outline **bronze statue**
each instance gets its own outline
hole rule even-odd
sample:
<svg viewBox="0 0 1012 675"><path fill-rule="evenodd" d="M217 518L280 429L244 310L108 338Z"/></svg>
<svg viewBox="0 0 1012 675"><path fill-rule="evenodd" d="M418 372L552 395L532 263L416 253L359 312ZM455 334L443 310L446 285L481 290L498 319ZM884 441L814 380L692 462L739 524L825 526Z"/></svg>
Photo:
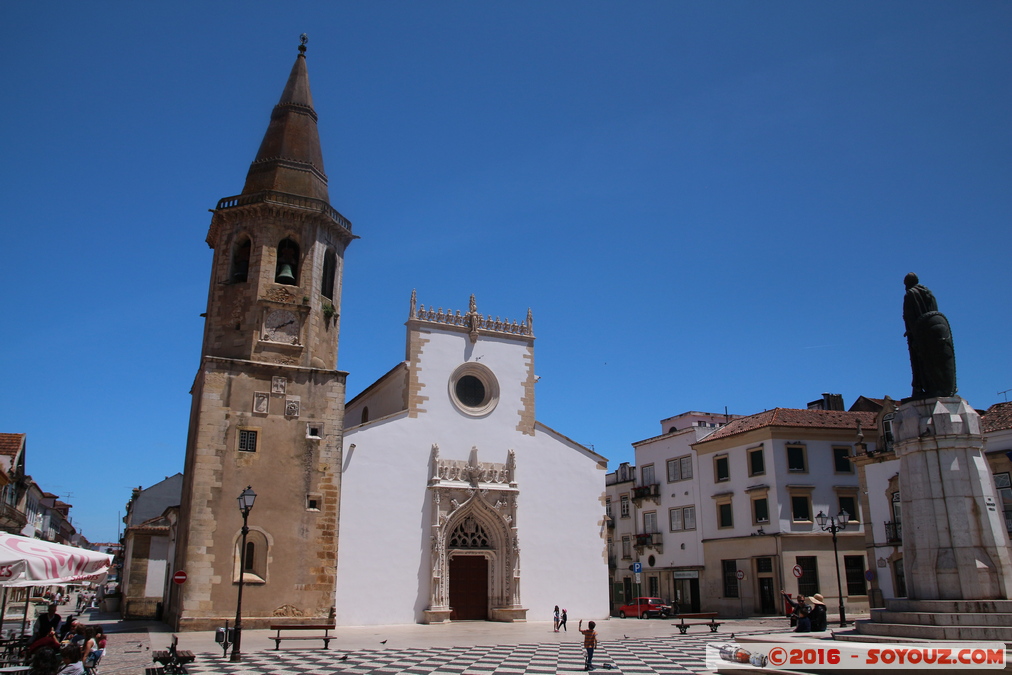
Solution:
<svg viewBox="0 0 1012 675"><path fill-rule="evenodd" d="M938 311L936 300L930 290L920 284L916 274L908 273L904 280L906 291L903 307L903 315L912 371L912 399L955 396L956 391L956 375L954 349L950 326L944 314Z"/></svg>

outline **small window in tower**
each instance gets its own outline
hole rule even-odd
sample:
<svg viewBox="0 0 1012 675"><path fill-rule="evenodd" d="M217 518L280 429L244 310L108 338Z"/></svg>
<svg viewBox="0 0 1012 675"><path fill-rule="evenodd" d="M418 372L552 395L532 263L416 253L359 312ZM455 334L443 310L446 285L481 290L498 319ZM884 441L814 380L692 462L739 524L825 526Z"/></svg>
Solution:
<svg viewBox="0 0 1012 675"><path fill-rule="evenodd" d="M246 545L246 550L243 568L246 571L254 571L255 551L256 547L254 542L250 541Z"/></svg>
<svg viewBox="0 0 1012 675"><path fill-rule="evenodd" d="M246 452L256 452L258 436L257 430L253 429L238 429L238 450Z"/></svg>
<svg viewBox="0 0 1012 675"><path fill-rule="evenodd" d="M233 249L230 273L230 281L233 283L242 283L248 281L248 273L251 251L251 239L247 236L243 236Z"/></svg>
<svg viewBox="0 0 1012 675"><path fill-rule="evenodd" d="M361 419L361 423L364 424L369 421L369 410L368 406L364 406L362 410Z"/></svg>
<svg viewBox="0 0 1012 675"><path fill-rule="evenodd" d="M298 285L298 275L299 247L297 243L290 238L285 238L278 244L277 253L277 261L275 279L276 283L288 285Z"/></svg>
<svg viewBox="0 0 1012 675"><path fill-rule="evenodd" d="M334 294L334 287L336 268L336 256L333 250L328 248L325 254L324 259L321 287L321 294L327 298L333 300Z"/></svg>

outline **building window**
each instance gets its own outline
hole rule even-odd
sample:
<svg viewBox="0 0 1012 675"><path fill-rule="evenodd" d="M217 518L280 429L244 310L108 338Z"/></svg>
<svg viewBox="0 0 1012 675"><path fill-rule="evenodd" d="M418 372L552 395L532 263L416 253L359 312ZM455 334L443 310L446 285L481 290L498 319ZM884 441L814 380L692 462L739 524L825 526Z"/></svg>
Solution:
<svg viewBox="0 0 1012 675"><path fill-rule="evenodd" d="M606 514L609 518L612 517L612 505L611 498L609 497L607 498L606 499Z"/></svg>
<svg viewBox="0 0 1012 675"><path fill-rule="evenodd" d="M835 473L853 473L853 465L849 457L851 453L851 448L847 447L834 447L833 450Z"/></svg>
<svg viewBox="0 0 1012 675"><path fill-rule="evenodd" d="M451 375L448 384L449 397L458 410L472 417L484 417L493 411L497 405L499 398L499 386L498 381L490 369L481 364L474 362L467 362L457 367Z"/></svg>
<svg viewBox="0 0 1012 675"><path fill-rule="evenodd" d="M761 445L760 447L748 450L749 464L749 476L765 475L765 470L763 448Z"/></svg>
<svg viewBox="0 0 1012 675"><path fill-rule="evenodd" d="M336 255L334 251L328 248L324 256L324 260L321 283L321 295L332 300L334 296L334 284L336 273Z"/></svg>
<svg viewBox="0 0 1012 675"><path fill-rule="evenodd" d="M248 274L251 252L251 239L247 236L243 236L233 249L232 256L230 273L229 278L232 283L242 283L248 281Z"/></svg>
<svg viewBox="0 0 1012 675"><path fill-rule="evenodd" d="M769 513L768 500L765 496L761 498L757 498L752 501L753 509L753 520L754 524L769 523Z"/></svg>
<svg viewBox="0 0 1012 675"><path fill-rule="evenodd" d="M641 467L641 477L643 486L648 486L655 483L654 464L649 464Z"/></svg>
<svg viewBox="0 0 1012 675"><path fill-rule="evenodd" d="M730 477L729 468L729 459L727 455L722 455L714 458L714 468L715 482L721 482L728 481Z"/></svg>
<svg viewBox="0 0 1012 675"><path fill-rule="evenodd" d="M298 267L300 255L298 244L292 239L287 237L278 243L276 269L274 281L279 284L298 286L299 271Z"/></svg>
<svg viewBox="0 0 1012 675"><path fill-rule="evenodd" d="M722 563L724 597L729 598L737 598L739 595L737 573L737 560L723 560Z"/></svg>
<svg viewBox="0 0 1012 675"><path fill-rule="evenodd" d="M667 461L667 466L668 482L673 482L691 479L693 475L692 469L691 456L686 456L672 459Z"/></svg>
<svg viewBox="0 0 1012 675"><path fill-rule="evenodd" d="M729 528L733 527L733 518L732 505L730 501L717 504L718 528Z"/></svg>
<svg viewBox="0 0 1012 675"><path fill-rule="evenodd" d="M853 495L839 495L838 498L840 511L846 511L849 515L849 522L859 521L857 509L857 498Z"/></svg>
<svg viewBox="0 0 1012 675"><path fill-rule="evenodd" d="M629 499L628 495L621 495L620 500L620 514L621 518L629 518Z"/></svg>
<svg viewBox="0 0 1012 675"><path fill-rule="evenodd" d="M791 494L792 518L793 521L812 521L810 496L806 494L805 495Z"/></svg>
<svg viewBox="0 0 1012 675"><path fill-rule="evenodd" d="M238 428L238 450L245 452L256 452L258 449L258 431L254 429Z"/></svg>
<svg viewBox="0 0 1012 675"><path fill-rule="evenodd" d="M669 509L669 529L673 532L695 529L695 523L694 506L687 507L678 507Z"/></svg>
<svg viewBox="0 0 1012 675"><path fill-rule="evenodd" d="M756 569L757 573L773 573L773 563L772 558L766 557L764 558L756 558Z"/></svg>
<svg viewBox="0 0 1012 675"><path fill-rule="evenodd" d="M893 522L899 524L902 522L901 516L902 512L902 507L899 490L892 493L891 506L893 518Z"/></svg>
<svg viewBox="0 0 1012 675"><path fill-rule="evenodd" d="M787 455L788 471L793 472L807 472L806 451L805 446L799 445L790 445L786 447Z"/></svg>
<svg viewBox="0 0 1012 675"><path fill-rule="evenodd" d="M653 511L651 512L647 512L643 514L643 532L646 534L658 533L657 522L657 513Z"/></svg>
<svg viewBox="0 0 1012 675"><path fill-rule="evenodd" d="M844 563L846 578L848 596L863 595L867 595L864 564L864 556L858 555L852 556L844 556Z"/></svg>
<svg viewBox="0 0 1012 675"><path fill-rule="evenodd" d="M817 565L817 558L814 556L796 556L796 564L802 568L802 575L798 580L798 593L806 596L811 596L820 592Z"/></svg>
<svg viewBox="0 0 1012 675"><path fill-rule="evenodd" d="M631 551L630 536L622 536L622 555L625 560L631 558Z"/></svg>

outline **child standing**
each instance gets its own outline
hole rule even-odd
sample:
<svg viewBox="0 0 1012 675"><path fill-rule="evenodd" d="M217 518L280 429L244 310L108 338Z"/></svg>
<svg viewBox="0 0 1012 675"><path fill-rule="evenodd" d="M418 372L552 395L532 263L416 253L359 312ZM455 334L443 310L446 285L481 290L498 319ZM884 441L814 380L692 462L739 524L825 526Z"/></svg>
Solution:
<svg viewBox="0 0 1012 675"><path fill-rule="evenodd" d="M596 624L594 621L589 621L587 630L582 629L582 618L578 624L578 629L584 636L584 647L586 650L586 660L585 671L593 670L592 662L594 651L597 645L597 634L595 630Z"/></svg>
<svg viewBox="0 0 1012 675"><path fill-rule="evenodd" d="M554 609L554 632L559 632L560 618L560 612L559 607L557 604Z"/></svg>

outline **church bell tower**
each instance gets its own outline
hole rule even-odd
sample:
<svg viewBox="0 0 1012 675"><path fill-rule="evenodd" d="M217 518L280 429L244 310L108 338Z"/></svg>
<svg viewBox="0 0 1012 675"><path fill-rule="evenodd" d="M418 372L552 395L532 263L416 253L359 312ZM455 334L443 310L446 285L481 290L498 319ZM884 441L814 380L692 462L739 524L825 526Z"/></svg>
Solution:
<svg viewBox="0 0 1012 675"><path fill-rule="evenodd" d="M235 614L238 581L243 578L243 626L249 628L284 622L284 618L331 620L334 614L343 421L346 373L336 370L344 251L353 238L351 223L331 206L309 83L304 35L297 57L240 195L220 199L213 213L206 241L214 251L200 365L194 383L173 571L186 571L186 583L171 588L166 617L179 630L200 630L218 627ZM245 550L241 550L243 519L236 500L248 485L258 495L249 516Z"/></svg>

